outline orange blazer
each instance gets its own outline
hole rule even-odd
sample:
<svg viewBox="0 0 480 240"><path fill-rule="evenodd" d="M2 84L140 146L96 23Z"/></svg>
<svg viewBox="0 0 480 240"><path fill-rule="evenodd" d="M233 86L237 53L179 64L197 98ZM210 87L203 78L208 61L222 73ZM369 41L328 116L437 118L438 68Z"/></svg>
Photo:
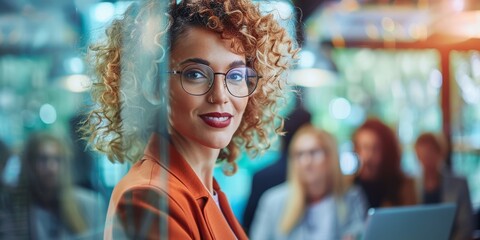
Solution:
<svg viewBox="0 0 480 240"><path fill-rule="evenodd" d="M133 165L129 171L116 186L113 191L109 204L104 235L104 239L159 239L167 234L169 239L181 240L188 239L218 239L222 240L237 239L241 240L248 238L232 212L225 195L220 189L218 184L214 178L213 187L218 194L220 209L216 204L213 198L190 166L172 145L170 146L169 157L170 161L168 167L159 160L159 152L158 148L160 141L159 137L153 134L147 146L142 159ZM162 206L162 202L168 204L168 209Z"/></svg>

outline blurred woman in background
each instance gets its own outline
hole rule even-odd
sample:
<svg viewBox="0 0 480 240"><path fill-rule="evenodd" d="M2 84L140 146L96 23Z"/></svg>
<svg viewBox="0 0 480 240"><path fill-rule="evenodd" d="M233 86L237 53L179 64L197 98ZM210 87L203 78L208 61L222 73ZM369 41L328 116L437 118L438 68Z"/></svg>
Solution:
<svg viewBox="0 0 480 240"><path fill-rule="evenodd" d="M392 206L415 205L418 201L417 192L414 180L403 173L401 167L401 151L400 146L394 132L386 125L378 119L370 119L365 122L354 132L353 137L354 148L360 160L360 168L354 182L362 188L366 195L368 202L368 208L372 208Z"/></svg>
<svg viewBox="0 0 480 240"><path fill-rule="evenodd" d="M445 166L445 160L447 157L447 142L443 135L439 135L432 133L423 133L417 139L415 143L415 151L418 159L422 167L422 187L421 195L422 203L427 204L444 203L448 202L455 203L457 207L456 218L452 230L451 239L457 240L468 239L472 238L474 223L473 213L467 181L463 177L454 176Z"/></svg>
<svg viewBox="0 0 480 240"><path fill-rule="evenodd" d="M335 139L328 132L316 128L311 125L304 125L294 134L289 149L289 158L288 181L267 191L261 198L251 229L251 238L257 240L276 239L274 240L289 239L326 239L330 240L347 239L358 236L362 231L366 211L364 198L360 188L347 186L339 166L339 156Z"/></svg>
<svg viewBox="0 0 480 240"><path fill-rule="evenodd" d="M13 199L14 215L12 221L16 224L15 231L8 237L24 239L63 239L90 238L101 238L102 234L104 218L104 208L103 199L99 198L94 192L74 186L71 177L73 173L70 167L71 154L64 140L51 134L45 133L36 133L31 135L26 143L21 158L21 170L19 183Z"/></svg>

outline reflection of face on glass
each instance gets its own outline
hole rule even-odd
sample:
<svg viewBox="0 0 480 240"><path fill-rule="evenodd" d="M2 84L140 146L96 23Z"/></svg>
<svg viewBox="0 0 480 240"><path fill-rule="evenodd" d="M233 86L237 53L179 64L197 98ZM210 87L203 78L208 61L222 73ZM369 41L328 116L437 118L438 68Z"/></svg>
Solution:
<svg viewBox="0 0 480 240"><path fill-rule="evenodd" d="M188 29L181 41L175 41L171 54L171 65L172 73L179 73L171 75L170 90L170 104L171 110L170 123L174 131L173 136L180 136L194 141L207 147L219 149L226 147L230 142L234 133L240 125L248 100L248 96L254 89L256 82L255 72L246 67L245 55L236 53L232 47L232 40L223 39L216 33L205 29L192 27Z"/></svg>
<svg viewBox="0 0 480 240"><path fill-rule="evenodd" d="M364 180L373 180L378 177L381 165L382 157L382 152L380 140L377 135L373 132L369 130L360 130L356 135L356 150L361 163L359 174L360 178Z"/></svg>
<svg viewBox="0 0 480 240"><path fill-rule="evenodd" d="M38 186L39 187L46 191L51 191L59 188L60 182L61 181L60 176L64 162L64 157L62 152L60 148L56 143L48 141L39 145L35 156L34 157L34 173Z"/></svg>
<svg viewBox="0 0 480 240"><path fill-rule="evenodd" d="M324 196L330 189L329 185L332 183L329 181L331 174L329 164L331 164L325 151L322 143L318 137L310 134L305 134L296 138L292 144L290 156L297 175L301 183L305 188L308 196Z"/></svg>

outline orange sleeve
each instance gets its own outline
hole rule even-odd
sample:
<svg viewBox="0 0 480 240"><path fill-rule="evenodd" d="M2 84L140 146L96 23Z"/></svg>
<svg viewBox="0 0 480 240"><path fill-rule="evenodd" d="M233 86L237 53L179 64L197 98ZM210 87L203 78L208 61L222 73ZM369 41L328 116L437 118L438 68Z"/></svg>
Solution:
<svg viewBox="0 0 480 240"><path fill-rule="evenodd" d="M116 208L113 225L113 239L193 239L193 237L185 214L181 207L173 200L165 194L160 193L152 189L146 188L137 189L131 190L123 194Z"/></svg>

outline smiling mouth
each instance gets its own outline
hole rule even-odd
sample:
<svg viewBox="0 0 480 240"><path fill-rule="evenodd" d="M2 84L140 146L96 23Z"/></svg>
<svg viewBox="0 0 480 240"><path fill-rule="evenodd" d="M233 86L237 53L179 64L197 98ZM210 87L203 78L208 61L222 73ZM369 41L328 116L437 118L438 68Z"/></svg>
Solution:
<svg viewBox="0 0 480 240"><path fill-rule="evenodd" d="M199 116L208 126L216 128L224 128L229 126L233 117L234 116L228 113L224 113L212 112L214 113L210 113L199 115Z"/></svg>

